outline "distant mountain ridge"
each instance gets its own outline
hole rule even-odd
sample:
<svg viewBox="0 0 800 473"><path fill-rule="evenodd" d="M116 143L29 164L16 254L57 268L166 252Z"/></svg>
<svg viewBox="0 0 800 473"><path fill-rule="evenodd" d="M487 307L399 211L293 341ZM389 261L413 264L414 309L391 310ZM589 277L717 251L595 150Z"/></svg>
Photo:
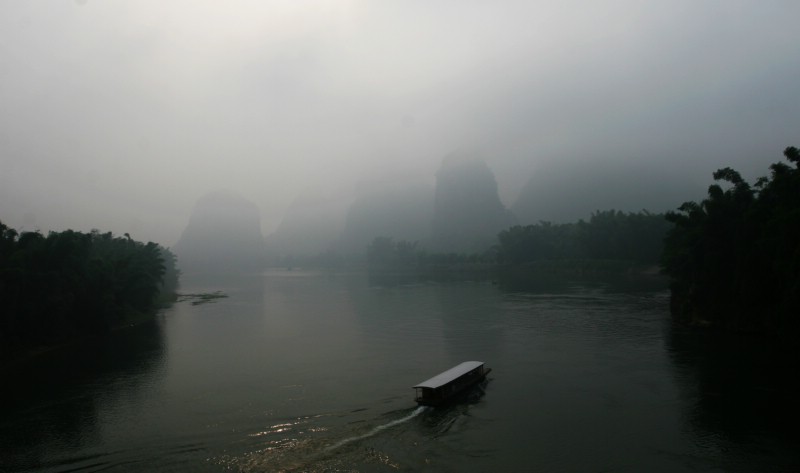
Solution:
<svg viewBox="0 0 800 473"><path fill-rule="evenodd" d="M482 252L496 243L496 233L517 222L513 215L499 200L497 182L487 164L474 153L452 153L443 159L434 188L418 176L391 176L359 183L355 198L342 215L339 204L309 197L313 192L297 199L287 210L279 227L267 240L271 260L284 263L286 258L312 258L326 252L331 252L346 256L364 255L368 245L377 237L387 237L397 241L418 242L420 248L439 252Z"/></svg>
<svg viewBox="0 0 800 473"><path fill-rule="evenodd" d="M612 209L628 212L669 210L702 191L693 182L677 179L678 170L646 164L615 162L552 165L543 167L532 176L510 210L499 199L497 182L491 169L477 153L454 152L444 158L436 174L435 188L422 179L396 176L361 183L355 197L338 193L328 196L314 189L297 198L287 210L277 230L265 240L261 233L260 212L255 204L232 192L219 190L200 197L194 208L188 224L174 250L184 271L259 269L266 262L282 264L293 261L313 264L323 254L337 258L364 255L369 244L377 237L387 237L397 241L418 242L418 248L436 253L481 253L498 243L498 233L516 224L528 225L543 221L562 223L588 220L595 211Z"/></svg>
<svg viewBox="0 0 800 473"><path fill-rule="evenodd" d="M174 251L178 258L178 265L184 271L217 271L258 270L263 265L264 239L261 230L260 211L254 203L231 191L216 191L201 196L194 207L187 226L174 247Z"/></svg>

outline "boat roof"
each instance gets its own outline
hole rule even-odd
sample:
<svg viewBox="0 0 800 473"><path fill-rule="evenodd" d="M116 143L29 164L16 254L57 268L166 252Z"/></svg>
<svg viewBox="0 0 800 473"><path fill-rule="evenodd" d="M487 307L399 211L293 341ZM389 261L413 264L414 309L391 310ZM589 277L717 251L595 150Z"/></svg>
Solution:
<svg viewBox="0 0 800 473"><path fill-rule="evenodd" d="M483 362L477 361L468 361L462 363L439 374L421 383L417 384L414 388L430 388L434 389L442 386L484 364Z"/></svg>

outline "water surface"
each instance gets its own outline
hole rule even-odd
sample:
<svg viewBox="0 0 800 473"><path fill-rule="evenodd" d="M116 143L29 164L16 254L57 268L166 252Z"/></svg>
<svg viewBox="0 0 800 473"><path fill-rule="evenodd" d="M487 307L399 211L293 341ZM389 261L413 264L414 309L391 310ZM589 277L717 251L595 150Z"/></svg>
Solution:
<svg viewBox="0 0 800 473"><path fill-rule="evenodd" d="M0 425L1 471L631 471L798 471L796 409L788 387L797 377L768 363L769 347L757 341L721 339L673 327L668 318L668 294L660 284L633 284L629 281L514 281L394 282L358 274L279 271L247 276L185 279L183 292L224 291L230 297L206 304L177 303L150 323L115 332L108 339L51 352L7 373L3 401L7 409ZM487 382L473 390L463 402L447 407L420 409L414 405L412 385L467 359L485 361L493 370ZM763 346L742 356L741 344Z"/></svg>

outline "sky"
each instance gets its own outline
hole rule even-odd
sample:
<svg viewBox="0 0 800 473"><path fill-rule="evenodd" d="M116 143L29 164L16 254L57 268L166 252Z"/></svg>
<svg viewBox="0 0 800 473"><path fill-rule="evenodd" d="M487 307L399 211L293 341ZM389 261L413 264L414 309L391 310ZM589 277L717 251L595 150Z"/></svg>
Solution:
<svg viewBox="0 0 800 473"><path fill-rule="evenodd" d="M360 182L396 176L418 176L431 182L444 156L457 149L478 150L497 176L502 200L509 207L537 168L564 161L645 161L686 170L686 175L710 179L712 170L730 165L752 179L765 173L786 146L800 144L800 48L797 35L800 2L792 0L550 1L406 1L0 0L0 221L19 230L100 229L173 246L188 221L192 206L201 195L216 189L231 189L260 206L264 235L274 231L292 200L308 192L346 200Z"/></svg>

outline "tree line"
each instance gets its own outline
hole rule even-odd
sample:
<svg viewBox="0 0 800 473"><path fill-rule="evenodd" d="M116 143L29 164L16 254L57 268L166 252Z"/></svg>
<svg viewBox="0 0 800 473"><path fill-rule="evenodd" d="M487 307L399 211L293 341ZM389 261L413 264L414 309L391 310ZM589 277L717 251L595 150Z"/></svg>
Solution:
<svg viewBox="0 0 800 473"><path fill-rule="evenodd" d="M366 248L370 269L425 268L454 269L513 266L577 269L594 268L618 270L638 265L659 265L670 281L671 311L677 320L698 325L708 325L729 330L792 335L800 330L800 150L790 146L783 151L787 162L772 163L769 175L758 179L751 185L735 170L723 167L712 174L715 182L708 188L708 197L700 202L687 201L676 210L664 214L628 213L612 210L594 212L588 221L559 224L544 221L534 225L514 226L500 232L496 246L482 254L426 253L416 242L394 241L386 236L377 238Z"/></svg>
<svg viewBox="0 0 800 473"><path fill-rule="evenodd" d="M120 238L96 230L86 233L70 230L49 233L45 236L38 232L18 232L0 222L0 299L3 309L0 315L0 355L9 355L15 351L38 346L54 345L73 338L104 332L152 312L166 298L171 296L177 287L179 273L174 254L153 242L144 243L133 240L128 234Z"/></svg>
<svg viewBox="0 0 800 473"><path fill-rule="evenodd" d="M588 221L558 224L544 221L534 225L514 226L500 232L497 237L498 243L483 253L464 254L460 253L431 253L419 248L418 242L396 241L388 237L376 237L367 248L368 262L372 268L424 267L429 268L466 268L478 266L525 265L547 262L566 267L572 262L582 262L584 267L588 261L613 261L618 263L614 268L627 268L633 265L657 265L660 259L664 238L671 225L662 214L652 214L646 211L635 213L608 210L594 212Z"/></svg>
<svg viewBox="0 0 800 473"><path fill-rule="evenodd" d="M725 183L726 188L716 182L708 188L708 197L700 202L686 202L675 212L667 213L667 219L674 224L667 236L662 260L664 271L671 279L671 308L674 315L681 321L741 331L784 333L797 333L800 323L800 152L793 146L784 151L785 159L794 166L783 162L771 164L769 177L760 177L752 186L731 168L720 169L713 174L715 181Z"/></svg>
<svg viewBox="0 0 800 473"><path fill-rule="evenodd" d="M663 214L652 214L646 211L631 213L613 210L593 212L588 222L583 220L573 223L556 224L544 221L534 225L512 227L499 233L498 237L499 243L497 252L498 262L506 264L526 264L544 261L584 260L611 260L645 265L658 263L663 245L663 239L670 225L665 219Z"/></svg>

